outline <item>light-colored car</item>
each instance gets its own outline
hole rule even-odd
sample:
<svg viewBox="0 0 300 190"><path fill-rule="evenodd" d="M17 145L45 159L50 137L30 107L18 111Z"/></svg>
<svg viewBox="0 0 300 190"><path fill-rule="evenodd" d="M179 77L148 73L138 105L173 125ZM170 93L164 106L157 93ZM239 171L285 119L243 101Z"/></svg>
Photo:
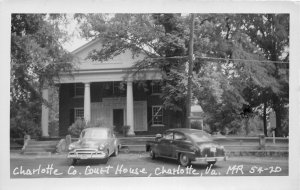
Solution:
<svg viewBox="0 0 300 190"><path fill-rule="evenodd" d="M117 156L119 151L120 145L118 140L115 136L111 128L85 128L81 133L78 141L71 143L68 148L69 152L67 158L72 160L72 165L76 164L78 160L94 159L105 160L106 163L111 155L116 156Z"/></svg>

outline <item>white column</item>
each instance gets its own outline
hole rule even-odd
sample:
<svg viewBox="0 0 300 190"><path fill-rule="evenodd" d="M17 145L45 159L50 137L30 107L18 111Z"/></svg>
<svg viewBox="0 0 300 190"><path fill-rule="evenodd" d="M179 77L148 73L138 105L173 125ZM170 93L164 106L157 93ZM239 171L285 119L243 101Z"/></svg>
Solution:
<svg viewBox="0 0 300 190"><path fill-rule="evenodd" d="M85 83L84 86L85 84L84 97L84 118L86 122L89 122L91 119L91 105L90 90L90 83Z"/></svg>
<svg viewBox="0 0 300 190"><path fill-rule="evenodd" d="M127 121L127 125L130 126L128 133L128 135L134 135L134 116L133 99L133 85L132 80L128 80L127 83L127 88L126 105Z"/></svg>
<svg viewBox="0 0 300 190"><path fill-rule="evenodd" d="M49 110L47 106L43 103L42 104L42 110L41 123L42 137L49 137L48 129L49 117ZM47 89L46 87L42 89L42 98L46 101L48 102L49 96L49 92L48 87Z"/></svg>

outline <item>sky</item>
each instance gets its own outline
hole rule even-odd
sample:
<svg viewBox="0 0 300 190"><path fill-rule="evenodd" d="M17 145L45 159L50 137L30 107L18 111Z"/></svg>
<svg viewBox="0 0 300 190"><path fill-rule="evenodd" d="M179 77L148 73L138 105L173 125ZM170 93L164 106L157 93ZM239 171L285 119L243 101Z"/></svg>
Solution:
<svg viewBox="0 0 300 190"><path fill-rule="evenodd" d="M69 35L70 39L69 41L63 44L63 46L67 51L71 52L80 47L90 41L80 36L79 28L79 24L73 19L72 14L69 14L67 17L67 18L69 22L67 25L67 26L62 25L61 27L65 30L67 30Z"/></svg>

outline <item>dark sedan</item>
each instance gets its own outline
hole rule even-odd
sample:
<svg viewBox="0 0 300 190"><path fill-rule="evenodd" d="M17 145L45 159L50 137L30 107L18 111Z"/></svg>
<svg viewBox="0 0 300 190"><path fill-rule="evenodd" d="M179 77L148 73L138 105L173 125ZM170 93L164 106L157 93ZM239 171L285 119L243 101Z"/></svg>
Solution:
<svg viewBox="0 0 300 190"><path fill-rule="evenodd" d="M202 163L214 164L218 161L226 161L226 157L224 147L213 141L213 140L209 134L201 130L182 128L175 129L170 129L164 132L163 135L158 134L155 139L155 141L148 141L146 144L146 151L149 151L152 159L154 159L157 157L163 157L175 159L179 161L182 166L187 166L191 164L191 162Z"/></svg>

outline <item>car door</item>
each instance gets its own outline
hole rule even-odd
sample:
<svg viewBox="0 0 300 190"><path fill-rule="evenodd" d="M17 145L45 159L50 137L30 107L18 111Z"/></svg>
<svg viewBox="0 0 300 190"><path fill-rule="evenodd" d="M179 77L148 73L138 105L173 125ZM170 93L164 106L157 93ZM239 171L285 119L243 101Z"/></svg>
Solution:
<svg viewBox="0 0 300 190"><path fill-rule="evenodd" d="M178 132L174 132L174 140L172 144L173 153L173 157L176 157L176 155L178 152L185 151L184 148L185 150L185 142L184 142L186 139L185 135L182 133Z"/></svg>
<svg viewBox="0 0 300 190"><path fill-rule="evenodd" d="M160 141L158 145L158 149L159 155L167 157L172 157L172 149L171 145L173 141L173 133L172 131L168 131L164 133L163 136Z"/></svg>
<svg viewBox="0 0 300 190"><path fill-rule="evenodd" d="M109 148L109 152L111 155L114 151L114 142L113 133L110 129L108 132L108 136L107 140L109 145L108 144Z"/></svg>
<svg viewBox="0 0 300 190"><path fill-rule="evenodd" d="M172 144L173 154L172 156L174 157L178 156L176 154L179 152L190 152L190 147L192 146L192 142L189 140L187 138L183 133L178 132L174 132L174 140Z"/></svg>

